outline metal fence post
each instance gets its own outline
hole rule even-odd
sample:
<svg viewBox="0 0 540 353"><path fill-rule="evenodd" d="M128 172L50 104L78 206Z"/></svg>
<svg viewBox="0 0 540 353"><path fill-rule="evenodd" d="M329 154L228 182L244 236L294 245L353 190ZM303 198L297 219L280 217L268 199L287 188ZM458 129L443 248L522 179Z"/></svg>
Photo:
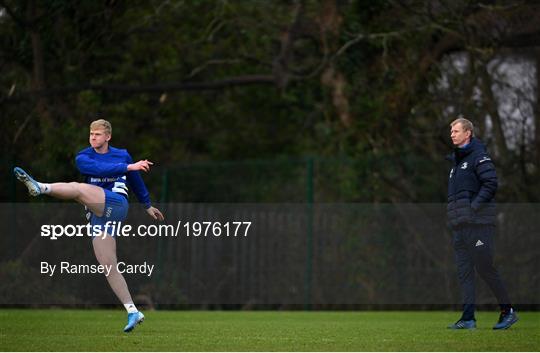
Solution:
<svg viewBox="0 0 540 353"><path fill-rule="evenodd" d="M163 263L163 239L159 238L158 241L157 252L157 256L158 270L156 274L156 280L158 288L160 288L162 283ZM168 200L168 192L169 192L168 188L169 184L168 179L168 168L165 168L163 172L162 179L162 183L160 199L162 206L164 206ZM158 307L159 303L156 303L156 308ZM163 209L161 210L164 212L167 210Z"/></svg>
<svg viewBox="0 0 540 353"><path fill-rule="evenodd" d="M312 288L313 266L313 221L314 183L314 157L308 157L306 161L306 208L307 232L305 274L305 287L304 310L311 310L312 306Z"/></svg>
<svg viewBox="0 0 540 353"><path fill-rule="evenodd" d="M10 178L10 192L11 206L10 208L12 213L11 216L11 222L16 227L11 227L10 246L11 251L15 254L17 253L17 225L18 227L17 220L17 190L16 185L17 181L15 176L13 172L12 173L13 169L16 165L16 160L14 155L11 155L10 162L9 172Z"/></svg>

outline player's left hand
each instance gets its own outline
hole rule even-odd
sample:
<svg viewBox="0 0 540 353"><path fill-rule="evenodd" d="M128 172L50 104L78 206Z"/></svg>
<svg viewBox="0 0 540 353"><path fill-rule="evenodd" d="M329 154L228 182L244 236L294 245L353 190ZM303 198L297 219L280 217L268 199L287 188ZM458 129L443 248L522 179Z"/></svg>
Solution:
<svg viewBox="0 0 540 353"><path fill-rule="evenodd" d="M152 206L147 209L146 210L149 215L156 220L163 221L164 219L164 217L160 210Z"/></svg>

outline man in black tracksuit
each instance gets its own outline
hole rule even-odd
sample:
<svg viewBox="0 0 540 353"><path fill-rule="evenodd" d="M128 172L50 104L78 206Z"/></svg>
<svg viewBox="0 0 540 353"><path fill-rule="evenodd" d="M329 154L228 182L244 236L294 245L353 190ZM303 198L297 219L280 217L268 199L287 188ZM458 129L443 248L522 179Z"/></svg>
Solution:
<svg viewBox="0 0 540 353"><path fill-rule="evenodd" d="M477 272L488 285L496 297L501 308L501 313L498 323L492 328L497 329L507 329L519 319L512 308L508 294L498 272L493 265L493 257L496 216L496 209L494 198L497 188L497 178L494 165L483 144L478 139L474 138L473 125L468 119L460 118L451 123L451 137L456 150L448 157L453 163L449 174L447 216L453 235L453 243L458 274L463 296L463 313L461 318L454 324L448 327L454 329L471 329L476 327L475 312L475 272Z"/></svg>

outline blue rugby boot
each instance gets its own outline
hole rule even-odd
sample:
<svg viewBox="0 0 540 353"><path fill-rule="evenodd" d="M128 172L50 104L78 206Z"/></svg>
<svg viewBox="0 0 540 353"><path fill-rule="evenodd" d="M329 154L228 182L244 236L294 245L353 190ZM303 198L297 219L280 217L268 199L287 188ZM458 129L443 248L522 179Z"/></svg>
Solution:
<svg viewBox="0 0 540 353"><path fill-rule="evenodd" d="M18 180L25 184L25 185L28 189L29 194L32 196L37 196L41 194L41 189L38 183L27 173L21 168L19 167L15 167L13 171L15 175Z"/></svg>
<svg viewBox="0 0 540 353"><path fill-rule="evenodd" d="M448 329L475 329L476 327L476 320L472 319L473 320L466 320L460 319L455 323L451 325L448 326Z"/></svg>
<svg viewBox="0 0 540 353"><path fill-rule="evenodd" d="M123 331L126 332L130 332L134 329L136 325L141 323L143 322L145 317L144 316L140 311L136 311L138 312L130 313L128 315L128 322Z"/></svg>
<svg viewBox="0 0 540 353"><path fill-rule="evenodd" d="M499 319L497 323L493 328L495 330L506 329L510 328L513 324L517 322L519 319L517 315L513 309L509 309L511 310L507 312L501 312Z"/></svg>

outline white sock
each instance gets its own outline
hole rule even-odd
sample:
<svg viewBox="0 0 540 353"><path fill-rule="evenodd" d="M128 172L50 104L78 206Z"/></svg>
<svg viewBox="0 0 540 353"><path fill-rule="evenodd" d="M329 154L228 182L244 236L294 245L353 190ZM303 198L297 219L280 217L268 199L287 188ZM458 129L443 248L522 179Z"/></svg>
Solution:
<svg viewBox="0 0 540 353"><path fill-rule="evenodd" d="M52 188L51 189L51 184L41 183L38 182L38 184L40 188L42 194L48 194L50 193Z"/></svg>
<svg viewBox="0 0 540 353"><path fill-rule="evenodd" d="M128 313L134 313L138 311L135 305L133 304L135 303L126 303L128 304L123 304L126 309Z"/></svg>

